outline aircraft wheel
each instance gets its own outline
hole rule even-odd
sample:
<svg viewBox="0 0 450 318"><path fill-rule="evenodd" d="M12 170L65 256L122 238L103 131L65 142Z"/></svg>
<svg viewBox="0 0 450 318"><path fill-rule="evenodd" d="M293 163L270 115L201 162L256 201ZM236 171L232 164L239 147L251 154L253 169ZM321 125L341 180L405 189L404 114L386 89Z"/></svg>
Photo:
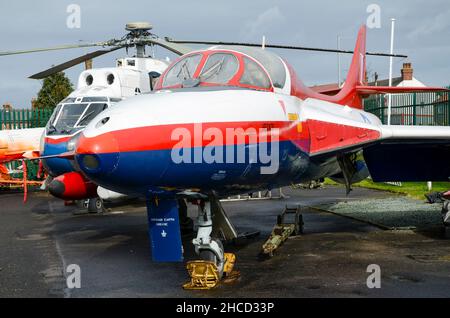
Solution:
<svg viewBox="0 0 450 318"><path fill-rule="evenodd" d="M199 256L202 260L217 263L217 257L215 253L213 251L209 250L201 250Z"/></svg>
<svg viewBox="0 0 450 318"><path fill-rule="evenodd" d="M104 212L104 208L103 201L102 199L97 197L98 198L95 198L89 199L88 206L88 212L91 213L102 213Z"/></svg>
<svg viewBox="0 0 450 318"><path fill-rule="evenodd" d="M202 260L207 261L213 262L216 265L219 272L219 277L222 278L224 269L224 261L221 261L214 251L210 249L203 249L199 251L199 256ZM223 245L221 241L217 239L213 239L213 242L217 243L217 245L214 245L219 249L215 252L219 253L222 253L222 258L223 256Z"/></svg>

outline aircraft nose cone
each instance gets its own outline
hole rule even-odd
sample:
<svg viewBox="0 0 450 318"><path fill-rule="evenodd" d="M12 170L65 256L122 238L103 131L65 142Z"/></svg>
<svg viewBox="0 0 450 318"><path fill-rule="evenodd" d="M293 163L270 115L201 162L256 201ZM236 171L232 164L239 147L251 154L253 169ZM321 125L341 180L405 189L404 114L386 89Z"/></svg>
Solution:
<svg viewBox="0 0 450 318"><path fill-rule="evenodd" d="M64 197L63 196L64 194L66 189L64 183L60 181L55 179L50 183L48 187L48 192L49 190L50 194L58 198Z"/></svg>
<svg viewBox="0 0 450 318"><path fill-rule="evenodd" d="M106 134L93 137L87 137L82 134L77 145L75 157L78 165L83 172L89 176L95 176L108 175L114 172L117 168L119 161L119 146L115 137L111 134Z"/></svg>

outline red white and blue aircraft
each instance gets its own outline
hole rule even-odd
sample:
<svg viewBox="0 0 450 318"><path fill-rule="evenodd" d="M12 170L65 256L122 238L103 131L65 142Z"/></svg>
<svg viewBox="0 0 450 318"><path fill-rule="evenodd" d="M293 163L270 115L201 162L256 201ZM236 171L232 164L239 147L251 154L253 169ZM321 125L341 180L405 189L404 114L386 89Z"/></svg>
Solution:
<svg viewBox="0 0 450 318"><path fill-rule="evenodd" d="M225 228L224 223L216 224L215 218L223 213L218 200L234 194L247 193L328 177L342 180L349 190L351 184L365 178L369 172L374 181L447 181L450 176L450 127L408 127L383 125L378 118L362 109L362 99L371 94L400 93L415 91L440 91L436 88L374 87L365 85L366 66L366 27L360 29L349 73L341 90L334 96L316 93L301 82L292 67L282 58L266 49L248 47L216 46L188 53L172 64L161 77L154 92L123 101L101 113L76 138L75 161L86 177L103 187L121 193L146 196L148 204L149 228L154 261L181 261L183 257L178 218L177 198L186 198L199 206L198 233L193 242L197 253L203 258L216 262L219 272L223 271L225 259L222 245L215 235L217 225Z"/></svg>

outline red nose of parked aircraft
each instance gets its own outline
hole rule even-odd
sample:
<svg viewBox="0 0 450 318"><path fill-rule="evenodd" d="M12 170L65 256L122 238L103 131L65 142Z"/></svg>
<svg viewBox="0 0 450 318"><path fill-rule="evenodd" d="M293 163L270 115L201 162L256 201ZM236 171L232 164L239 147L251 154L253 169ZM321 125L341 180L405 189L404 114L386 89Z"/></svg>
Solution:
<svg viewBox="0 0 450 318"><path fill-rule="evenodd" d="M117 167L119 160L119 154L120 148L116 139L112 133L106 134L90 138L87 137L82 134L78 142L76 153L76 161L83 172L89 176L102 174L107 175L113 172Z"/></svg>

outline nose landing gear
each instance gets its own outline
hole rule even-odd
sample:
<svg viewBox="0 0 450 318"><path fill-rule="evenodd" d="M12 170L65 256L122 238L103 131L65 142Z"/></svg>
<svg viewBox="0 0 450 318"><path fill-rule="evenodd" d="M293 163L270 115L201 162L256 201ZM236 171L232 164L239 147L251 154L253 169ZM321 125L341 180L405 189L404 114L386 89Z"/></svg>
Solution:
<svg viewBox="0 0 450 318"><path fill-rule="evenodd" d="M229 277L233 275L237 276L239 274L233 270L236 259L234 254L224 252L223 244L219 238L212 238L212 235L222 234L223 239L228 240L233 240L238 237L237 233L230 221L226 215L218 200L213 199L208 201L202 201L198 202L198 229L197 236L192 242L195 248L195 252L199 256L201 260L188 262L187 267L191 280L182 287L185 289L194 290L215 288L224 277Z"/></svg>
<svg viewBox="0 0 450 318"><path fill-rule="evenodd" d="M223 273L224 261L225 263L224 255L224 251L222 243L217 239L212 239L211 235L213 231L213 225L211 207L211 202L203 202L198 205L198 228L197 237L193 241L193 246L194 244L196 254L200 256L201 259L207 261L214 262L219 272L219 276L221 277Z"/></svg>
<svg viewBox="0 0 450 318"><path fill-rule="evenodd" d="M198 206L198 229L197 236L191 241L200 260L188 262L187 267L191 280L182 287L189 290L210 289L216 287L219 282L234 282L239 276L239 272L233 271L236 258L234 254L224 252L223 241L236 243L252 238L259 233L249 233L239 236L222 207L219 200L214 196L207 196L203 194L187 192L178 194L178 198L160 198L148 195L147 202L147 207L149 226L149 235L151 242L151 249L153 260L157 262L182 262L184 251L182 244L180 224L188 223L181 220L187 219L187 209L184 198Z"/></svg>

